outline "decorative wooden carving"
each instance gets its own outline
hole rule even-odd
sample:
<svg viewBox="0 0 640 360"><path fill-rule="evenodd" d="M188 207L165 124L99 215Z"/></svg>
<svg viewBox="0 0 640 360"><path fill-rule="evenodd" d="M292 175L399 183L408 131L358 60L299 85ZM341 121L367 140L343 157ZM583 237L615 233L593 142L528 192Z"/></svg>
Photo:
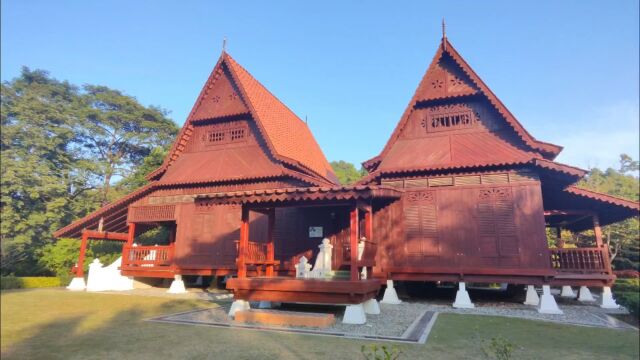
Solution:
<svg viewBox="0 0 640 360"><path fill-rule="evenodd" d="M131 207L129 216L128 220L131 222L160 221L164 221L175 220L175 205L160 205L156 206L149 206Z"/></svg>
<svg viewBox="0 0 640 360"><path fill-rule="evenodd" d="M448 104L450 105L445 105L430 107L424 116L421 122L421 126L429 133L434 132L438 132L461 129L466 129L476 127L479 122L480 115L469 106L464 104Z"/></svg>

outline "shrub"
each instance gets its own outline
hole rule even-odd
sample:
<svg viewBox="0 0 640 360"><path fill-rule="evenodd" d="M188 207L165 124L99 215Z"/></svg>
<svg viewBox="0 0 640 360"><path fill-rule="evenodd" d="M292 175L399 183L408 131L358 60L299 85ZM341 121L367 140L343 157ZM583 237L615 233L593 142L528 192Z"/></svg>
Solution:
<svg viewBox="0 0 640 360"><path fill-rule="evenodd" d="M491 340L488 344L483 340L484 346L482 346L482 350L485 356L490 359L505 360L511 360L514 349L514 344L504 337L499 336L497 337L491 338Z"/></svg>
<svg viewBox="0 0 640 360"><path fill-rule="evenodd" d="M640 295L637 291L635 292L624 292L616 294L616 300L621 304L627 308L631 313L637 317L640 315Z"/></svg>
<svg viewBox="0 0 640 360"><path fill-rule="evenodd" d="M0 279L0 289L23 289L36 288L53 287L57 287L61 286L61 280L56 277L25 277L5 276Z"/></svg>
<svg viewBox="0 0 640 360"><path fill-rule="evenodd" d="M612 290L616 293L629 292L636 292L640 291L640 279L636 279L630 278L632 279L617 279L613 286Z"/></svg>

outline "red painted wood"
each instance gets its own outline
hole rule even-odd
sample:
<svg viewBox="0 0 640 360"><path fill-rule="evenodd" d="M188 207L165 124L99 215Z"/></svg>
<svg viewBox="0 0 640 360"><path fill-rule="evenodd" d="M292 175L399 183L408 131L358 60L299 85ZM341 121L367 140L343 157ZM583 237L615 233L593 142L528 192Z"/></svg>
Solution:
<svg viewBox="0 0 640 360"><path fill-rule="evenodd" d="M238 278L245 278L247 275L247 271L246 267L245 260L247 256L247 251L249 240L249 209L243 206L241 212L240 240L238 250L237 268L238 270Z"/></svg>
<svg viewBox="0 0 640 360"><path fill-rule="evenodd" d="M275 227L275 208L270 208L268 212L267 243L267 255L266 257L268 261L273 262L275 261L274 235ZM274 276L274 265L268 265L266 269L266 276Z"/></svg>
<svg viewBox="0 0 640 360"><path fill-rule="evenodd" d="M84 231L82 233L82 237L79 256L76 274L77 277L82 277L84 276L84 272L83 267L87 244L89 236L88 237L88 232Z"/></svg>
<svg viewBox="0 0 640 360"><path fill-rule="evenodd" d="M355 205L350 212L350 278L353 282L359 279L357 262L358 262L357 256L357 252L359 223L358 219L359 211Z"/></svg>

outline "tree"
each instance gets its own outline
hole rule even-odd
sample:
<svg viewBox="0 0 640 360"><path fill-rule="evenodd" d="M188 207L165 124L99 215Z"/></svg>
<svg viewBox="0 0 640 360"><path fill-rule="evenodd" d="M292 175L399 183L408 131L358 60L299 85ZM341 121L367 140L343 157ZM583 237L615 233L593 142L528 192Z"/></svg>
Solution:
<svg viewBox="0 0 640 360"><path fill-rule="evenodd" d="M157 147L166 147L172 142L176 135L178 130L174 122L166 117L166 111L156 107L145 107L138 103L136 99L115 90L102 86L85 85L83 99L85 106L83 110L79 134L82 141L82 148L87 151L83 154L86 160L92 160L94 165L91 169L101 189L102 206L111 200L109 196L112 180L116 177L125 177L131 174L134 168Z"/></svg>
<svg viewBox="0 0 640 360"><path fill-rule="evenodd" d="M346 185L352 184L356 182L368 174L364 168L357 170L355 166L351 163L341 160L339 161L334 161L330 163L333 169L341 184Z"/></svg>
<svg viewBox="0 0 640 360"><path fill-rule="evenodd" d="M53 242L52 234L55 230L88 213L115 195L110 190L117 180L124 185L117 185L121 192L128 192L145 182L144 176L155 166L177 132L177 126L165 116L165 112L156 107L144 107L131 97L105 87L86 85L82 88L52 78L46 71L23 68L21 76L2 84L1 101L1 117L2 131L1 140L0 207L1 225L0 229L2 274L13 273L20 275L38 274L53 268L38 260L44 246ZM133 173L134 179L125 178ZM151 159L144 161L149 154Z"/></svg>
<svg viewBox="0 0 640 360"><path fill-rule="evenodd" d="M639 180L636 175L639 168L638 161L634 161L629 155L621 154L619 170L609 168L605 171L595 168L590 170L590 174L577 185L585 188L636 201L640 200L640 191ZM616 270L632 269L640 270L640 239L639 234L640 222L637 216L623 221L603 227L603 240L610 247L612 264ZM592 231L587 231L578 238L581 243L594 243L594 236Z"/></svg>

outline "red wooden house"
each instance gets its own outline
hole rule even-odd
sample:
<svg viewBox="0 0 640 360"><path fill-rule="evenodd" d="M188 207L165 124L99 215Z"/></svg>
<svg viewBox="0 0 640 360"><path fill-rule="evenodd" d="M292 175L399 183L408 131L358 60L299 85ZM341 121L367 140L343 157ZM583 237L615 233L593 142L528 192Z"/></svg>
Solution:
<svg viewBox="0 0 640 360"><path fill-rule="evenodd" d="M429 67L383 151L363 164L370 174L355 186L341 186L306 124L223 51L163 165L147 177L150 184L55 232L57 237L82 237L82 250L91 237L123 241L122 274L127 276L181 278L176 275L235 276L226 283L238 300L360 304L376 296L384 280L472 282L496 282L531 285L548 285L609 287L614 280L607 247L603 244L600 227L638 214L638 203L578 188L574 184L587 173L583 170L553 161L563 148L533 138L444 37ZM296 278L296 265L303 255L312 262L324 237L332 244L331 267L342 275L329 280ZM595 230L596 242L592 248L549 248L545 229ZM157 246L133 246L138 235L160 224L171 229L169 243ZM82 276L83 249L77 275ZM360 242L365 245L362 252L356 251Z"/></svg>

